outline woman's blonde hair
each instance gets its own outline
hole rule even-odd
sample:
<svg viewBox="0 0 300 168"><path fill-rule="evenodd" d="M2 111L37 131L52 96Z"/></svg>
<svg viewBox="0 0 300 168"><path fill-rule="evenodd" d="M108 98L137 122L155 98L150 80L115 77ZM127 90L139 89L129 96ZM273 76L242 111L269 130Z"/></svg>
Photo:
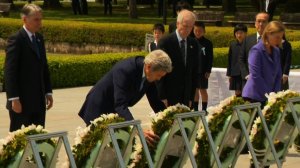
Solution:
<svg viewBox="0 0 300 168"><path fill-rule="evenodd" d="M269 43L268 40L268 35L275 33L285 32L285 28L283 24L281 22L277 21L273 21L269 23L268 24L265 28L262 35L262 40L264 44L268 44Z"/></svg>

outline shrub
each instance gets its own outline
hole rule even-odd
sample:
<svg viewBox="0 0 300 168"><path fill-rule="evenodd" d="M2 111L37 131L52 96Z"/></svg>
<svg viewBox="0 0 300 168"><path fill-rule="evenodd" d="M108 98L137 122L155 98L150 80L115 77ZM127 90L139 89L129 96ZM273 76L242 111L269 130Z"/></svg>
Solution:
<svg viewBox="0 0 300 168"><path fill-rule="evenodd" d="M43 27L41 32L44 36L46 41L51 42L64 42L80 44L86 43L99 44L121 45L124 46L136 46L140 47L144 46L145 34L147 33L151 33L152 28L152 24L135 24L113 23L95 23L87 22L65 21L47 20L43 20ZM206 37L212 41L215 48L228 47L231 41L234 39L233 34L233 27L206 27ZM4 18L0 20L0 37L5 39L9 36L15 32L20 28L22 24L20 19L14 19ZM289 41L300 41L300 30L287 30L287 37ZM249 28L248 34L252 34L256 32L254 28Z"/></svg>
<svg viewBox="0 0 300 168"><path fill-rule="evenodd" d="M143 56L146 54L142 52L137 52L133 53L117 53L109 54L87 55L82 56L64 55L48 55L48 62L52 85L54 89L55 88L71 87L82 86L94 85L103 75L111 69L114 64L123 59L135 56ZM0 83L3 83L3 70L1 67L0 72ZM0 56L0 66L3 67L4 61L4 56Z"/></svg>
<svg viewBox="0 0 300 168"><path fill-rule="evenodd" d="M71 55L54 55L48 54L48 61L52 84L53 84L53 88L72 87L94 85L104 74L110 70L115 63L123 59L131 57L141 55L143 56L147 54L144 52L135 52L131 53L112 53L98 54L77 56ZM219 67L226 68L228 60L228 48L214 48L214 60L213 67ZM292 42L293 52L292 61L292 65L300 65L300 41L296 42ZM3 70L4 69L0 68L0 83L3 83ZM0 56L0 67L3 67L4 61L4 55Z"/></svg>

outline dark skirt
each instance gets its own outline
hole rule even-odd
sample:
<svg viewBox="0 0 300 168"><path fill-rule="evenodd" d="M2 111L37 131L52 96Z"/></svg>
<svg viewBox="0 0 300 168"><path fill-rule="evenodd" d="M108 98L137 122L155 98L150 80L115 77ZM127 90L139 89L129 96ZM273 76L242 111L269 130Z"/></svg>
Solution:
<svg viewBox="0 0 300 168"><path fill-rule="evenodd" d="M242 80L241 76L232 76L230 81L229 88L231 90L239 90L241 91L243 86L242 81Z"/></svg>
<svg viewBox="0 0 300 168"><path fill-rule="evenodd" d="M200 74L200 78L199 76L197 83L197 88L200 89L208 89L208 80L205 76L205 74Z"/></svg>

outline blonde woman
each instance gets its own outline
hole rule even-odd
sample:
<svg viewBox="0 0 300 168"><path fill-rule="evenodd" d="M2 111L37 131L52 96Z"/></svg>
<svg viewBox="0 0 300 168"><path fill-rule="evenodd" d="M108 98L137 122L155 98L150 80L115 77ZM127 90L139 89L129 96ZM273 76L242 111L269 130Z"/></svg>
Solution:
<svg viewBox="0 0 300 168"><path fill-rule="evenodd" d="M285 29L281 22L275 21L271 21L266 27L263 33L262 38L256 45L252 47L249 53L249 57L248 61L250 74L249 78L243 90L242 95L244 98L249 100L252 102L261 102L263 107L267 99L265 96L266 93L281 91L281 83L282 73L280 59L280 51L278 47L281 44Z"/></svg>

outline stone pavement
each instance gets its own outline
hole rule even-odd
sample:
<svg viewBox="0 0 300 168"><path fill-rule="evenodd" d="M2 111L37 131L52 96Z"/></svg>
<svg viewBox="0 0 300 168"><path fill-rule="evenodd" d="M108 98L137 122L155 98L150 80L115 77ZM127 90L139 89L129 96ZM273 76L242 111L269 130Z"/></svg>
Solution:
<svg viewBox="0 0 300 168"><path fill-rule="evenodd" d="M53 95L54 99L54 105L52 109L47 112L46 129L52 132L59 131L68 131L68 136L71 146L74 142L75 132L78 126L84 127L86 125L84 123L77 114L84 100L86 95L91 87L80 87L78 88L58 89L54 91ZM147 102L147 99L144 97L140 102L130 109L132 112L135 118L141 120L143 128L149 128L150 126L149 112L152 111L150 107ZM0 93L0 138L3 138L8 135L9 125L9 119L8 112L5 108L6 98L5 93ZM296 153L293 149L291 149L286 161L283 166L285 168L294 168L299 167L300 163L300 155ZM249 167L249 162L248 155L241 155L236 166L236 167L240 168L244 168ZM63 149L60 153L60 158L65 159L65 154ZM185 167L191 167L188 162ZM61 167L61 160L57 167ZM270 167L276 167L275 165Z"/></svg>

